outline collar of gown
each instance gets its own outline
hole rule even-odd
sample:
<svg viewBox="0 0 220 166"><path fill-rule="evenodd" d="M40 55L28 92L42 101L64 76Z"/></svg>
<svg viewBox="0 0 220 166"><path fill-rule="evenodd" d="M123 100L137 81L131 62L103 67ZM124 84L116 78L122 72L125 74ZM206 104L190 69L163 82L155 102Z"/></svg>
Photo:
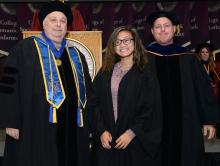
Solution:
<svg viewBox="0 0 220 166"><path fill-rule="evenodd" d="M175 54L179 54L184 53L189 51L185 48L175 43L168 45L164 46L157 43L153 43L153 44L148 45L146 49L149 51L154 53L159 54L162 56L169 56Z"/></svg>

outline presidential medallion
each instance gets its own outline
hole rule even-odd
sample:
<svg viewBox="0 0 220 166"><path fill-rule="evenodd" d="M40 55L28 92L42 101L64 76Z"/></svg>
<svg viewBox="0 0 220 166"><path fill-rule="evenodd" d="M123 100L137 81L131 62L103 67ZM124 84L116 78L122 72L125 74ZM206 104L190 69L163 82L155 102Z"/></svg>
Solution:
<svg viewBox="0 0 220 166"><path fill-rule="evenodd" d="M60 59L56 59L56 62L57 66L61 66L62 65L62 61Z"/></svg>

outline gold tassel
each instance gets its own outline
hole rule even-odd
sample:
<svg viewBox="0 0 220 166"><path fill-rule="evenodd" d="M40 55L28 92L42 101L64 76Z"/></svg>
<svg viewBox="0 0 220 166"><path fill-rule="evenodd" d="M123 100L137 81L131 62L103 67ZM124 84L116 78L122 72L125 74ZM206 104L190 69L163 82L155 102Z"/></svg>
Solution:
<svg viewBox="0 0 220 166"><path fill-rule="evenodd" d="M55 107L53 107L53 123L57 123L57 116L56 111L57 111Z"/></svg>
<svg viewBox="0 0 220 166"><path fill-rule="evenodd" d="M83 119L82 109L80 109L80 118L81 122L80 127L83 127L84 126Z"/></svg>

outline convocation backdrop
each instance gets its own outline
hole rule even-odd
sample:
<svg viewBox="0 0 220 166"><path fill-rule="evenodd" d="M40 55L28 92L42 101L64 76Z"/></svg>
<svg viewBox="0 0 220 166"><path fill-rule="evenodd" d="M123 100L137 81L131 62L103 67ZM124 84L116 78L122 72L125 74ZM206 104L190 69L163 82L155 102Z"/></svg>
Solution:
<svg viewBox="0 0 220 166"><path fill-rule="evenodd" d="M197 44L204 42L209 42L213 44L215 48L216 59L220 61L220 43L220 1L212 2L203 2L108 2L74 3L66 2L79 10L84 18L87 30L91 31L94 30L103 31L103 44L102 48L105 50L106 43L109 36L115 27L130 24L136 27L145 45L154 42L150 32L150 27L147 25L146 20L147 16L152 12L160 10L166 10L175 13L178 17L181 23L178 28L175 39L181 44L193 51ZM22 39L22 31L30 29L34 12L39 9L42 3L38 3L0 3L0 52L7 53L13 45Z"/></svg>

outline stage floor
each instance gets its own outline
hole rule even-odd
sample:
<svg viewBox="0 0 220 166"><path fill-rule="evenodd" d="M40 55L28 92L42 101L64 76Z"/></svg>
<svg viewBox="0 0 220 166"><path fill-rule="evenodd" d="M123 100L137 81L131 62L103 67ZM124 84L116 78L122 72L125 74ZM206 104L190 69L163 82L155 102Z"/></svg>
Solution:
<svg viewBox="0 0 220 166"><path fill-rule="evenodd" d="M220 153L220 139L216 139L218 138L210 140L204 139L205 141L205 152L209 152Z"/></svg>
<svg viewBox="0 0 220 166"><path fill-rule="evenodd" d="M5 143L4 140L5 142L5 131L4 130L0 130L0 156L3 156Z"/></svg>

